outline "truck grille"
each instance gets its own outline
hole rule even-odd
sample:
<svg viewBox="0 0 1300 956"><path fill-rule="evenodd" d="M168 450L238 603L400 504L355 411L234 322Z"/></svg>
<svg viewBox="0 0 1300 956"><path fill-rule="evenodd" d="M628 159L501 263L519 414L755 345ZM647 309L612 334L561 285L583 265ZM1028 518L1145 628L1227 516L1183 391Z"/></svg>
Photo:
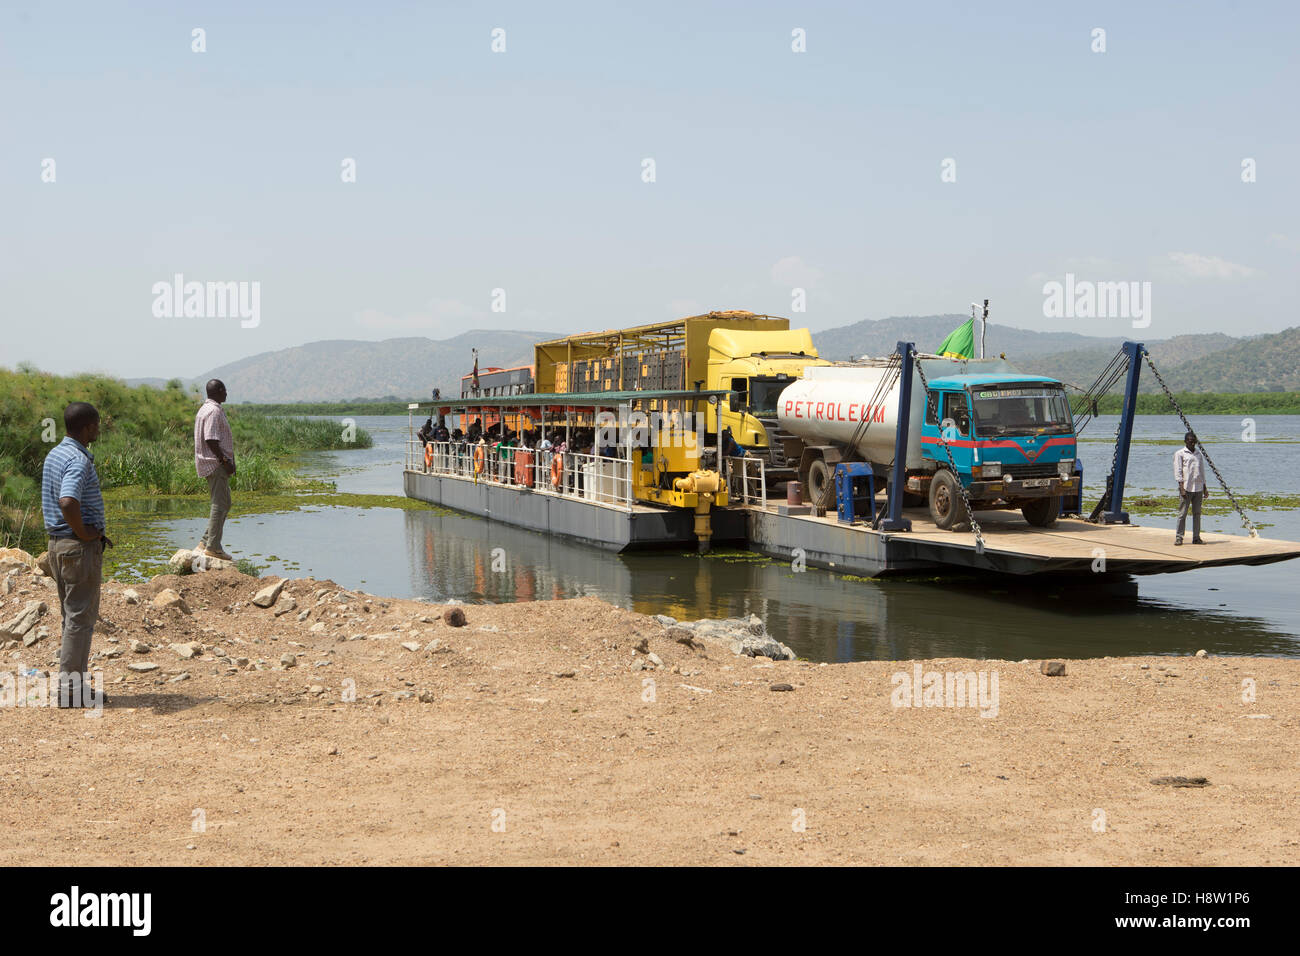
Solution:
<svg viewBox="0 0 1300 956"><path fill-rule="evenodd" d="M1002 463L1002 474L1010 473L1015 480L1034 478L1056 477L1058 473L1058 465L1055 461L1050 463Z"/></svg>

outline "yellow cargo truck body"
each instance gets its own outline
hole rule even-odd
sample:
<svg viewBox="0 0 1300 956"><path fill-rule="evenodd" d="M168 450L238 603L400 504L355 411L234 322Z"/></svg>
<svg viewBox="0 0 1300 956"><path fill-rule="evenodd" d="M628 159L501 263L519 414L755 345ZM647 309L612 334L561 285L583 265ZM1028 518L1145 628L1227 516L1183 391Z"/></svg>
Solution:
<svg viewBox="0 0 1300 956"><path fill-rule="evenodd" d="M744 394L748 378L780 375L798 379L806 364L821 364L807 329L790 331L789 319L743 311L721 311L660 323L572 335L535 345L535 390L540 393L581 393L659 389L737 389ZM736 440L751 447L765 447L768 439L756 417L721 407L722 428L731 427ZM660 408L651 401L649 412L691 412L690 402L673 401ZM699 411L707 411L706 431L717 434L719 411L701 404Z"/></svg>

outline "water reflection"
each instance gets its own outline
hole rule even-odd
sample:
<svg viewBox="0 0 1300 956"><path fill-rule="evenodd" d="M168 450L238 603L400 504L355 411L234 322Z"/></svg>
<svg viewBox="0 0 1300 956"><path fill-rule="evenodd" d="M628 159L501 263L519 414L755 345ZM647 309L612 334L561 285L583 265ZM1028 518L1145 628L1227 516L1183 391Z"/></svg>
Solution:
<svg viewBox="0 0 1300 956"><path fill-rule="evenodd" d="M958 656L1006 659L1194 653L1198 648L1224 654L1298 655L1300 648L1292 637L1265 619L1202 607L1180 607L1142 596L1136 581L1045 579L1021 581L979 576L950 580L861 580L817 570L796 573L787 566L738 551L701 556L686 551L616 555L486 521L452 515L404 511L413 594L435 601L453 595L469 600L503 602L589 595L648 614L665 613L679 619L759 615L772 633L807 659L830 661Z"/></svg>

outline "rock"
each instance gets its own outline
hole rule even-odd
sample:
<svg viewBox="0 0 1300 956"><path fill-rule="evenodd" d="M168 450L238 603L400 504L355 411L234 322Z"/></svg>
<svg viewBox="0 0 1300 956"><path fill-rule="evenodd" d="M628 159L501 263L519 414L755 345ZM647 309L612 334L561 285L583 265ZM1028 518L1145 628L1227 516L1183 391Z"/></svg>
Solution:
<svg viewBox="0 0 1300 956"><path fill-rule="evenodd" d="M147 654L151 652L152 648L149 644L133 639L130 642L130 648L133 653L142 654Z"/></svg>
<svg viewBox="0 0 1300 956"><path fill-rule="evenodd" d="M135 672L144 673L150 672L158 669L159 665L155 662L136 662L127 665L128 669Z"/></svg>
<svg viewBox="0 0 1300 956"><path fill-rule="evenodd" d="M280 600L275 609L274 616L279 617L283 615L297 610L297 606L296 601L292 595L285 594L281 596Z"/></svg>
<svg viewBox="0 0 1300 956"><path fill-rule="evenodd" d="M451 653L453 649L448 646L443 644L440 639L435 638L426 645L424 649L426 653Z"/></svg>
<svg viewBox="0 0 1300 956"><path fill-rule="evenodd" d="M168 681L168 683L178 683L190 679L190 674L187 672L183 672L172 677Z"/></svg>
<svg viewBox="0 0 1300 956"><path fill-rule="evenodd" d="M311 609L304 609L298 614L297 619L298 622L305 622L311 613Z"/></svg>
<svg viewBox="0 0 1300 956"><path fill-rule="evenodd" d="M22 642L24 647L29 647L49 636L49 629L45 626L40 625L28 631Z"/></svg>
<svg viewBox="0 0 1300 956"><path fill-rule="evenodd" d="M648 637L642 637L634 647L635 651L642 654L649 654L649 644Z"/></svg>
<svg viewBox="0 0 1300 956"><path fill-rule="evenodd" d="M30 570L39 570L48 575L46 570L39 567L37 559L33 558L31 554L19 548L0 548L0 570L7 570L13 567L20 567ZM43 554L47 561L48 566L48 554Z"/></svg>
<svg viewBox="0 0 1300 956"><path fill-rule="evenodd" d="M736 618L719 620L705 619L693 622L679 622L671 632L676 642L698 647L697 640L726 645L734 654L755 657L766 657L776 660L796 660L794 651L766 633L762 620L755 615L745 618Z"/></svg>
<svg viewBox="0 0 1300 956"><path fill-rule="evenodd" d="M555 673L556 678L572 678L576 677L576 671L572 669L567 669Z"/></svg>
<svg viewBox="0 0 1300 956"><path fill-rule="evenodd" d="M324 622L315 622L309 629L310 632L315 633L319 633L325 630L326 626Z"/></svg>
<svg viewBox="0 0 1300 956"><path fill-rule="evenodd" d="M159 592L152 600L152 605L156 608L163 610L176 610L190 615L191 610L180 594L173 589L165 588Z"/></svg>
<svg viewBox="0 0 1300 956"><path fill-rule="evenodd" d="M412 641L402 642L400 646L412 652L415 652L421 650L421 646L418 642Z"/></svg>
<svg viewBox="0 0 1300 956"><path fill-rule="evenodd" d="M114 647L104 651L101 654L102 657L108 659L115 659L121 656L123 652L122 648L118 647Z"/></svg>
<svg viewBox="0 0 1300 956"><path fill-rule="evenodd" d="M793 686L787 683L775 683L770 686L770 690L774 692L790 692L794 690Z"/></svg>
<svg viewBox="0 0 1300 956"><path fill-rule="evenodd" d="M324 689L323 685L316 684L309 687L309 693L319 696L319 695L323 694L325 687Z"/></svg>
<svg viewBox="0 0 1300 956"><path fill-rule="evenodd" d="M239 657L234 659L235 665L241 668L245 668L249 666L250 662L250 659L246 657Z"/></svg>
<svg viewBox="0 0 1300 956"><path fill-rule="evenodd" d="M454 606L448 608L444 611L443 618L444 622L453 627L463 627L468 623L464 612L460 607Z"/></svg>
<svg viewBox="0 0 1300 956"><path fill-rule="evenodd" d="M1198 658L1204 658L1208 657L1208 653L1205 649L1201 649L1196 652L1195 656Z"/></svg>
<svg viewBox="0 0 1300 956"><path fill-rule="evenodd" d="M36 600L28 600L20 612L8 621L0 625L0 641L23 638L28 632L34 628L39 617L47 611L48 607L44 601ZM19 549L4 549L10 551L14 551Z"/></svg>
<svg viewBox="0 0 1300 956"><path fill-rule="evenodd" d="M183 659L192 659L202 652L202 646L197 642L189 642L187 643L174 643L169 645L170 649Z"/></svg>
<svg viewBox="0 0 1300 956"><path fill-rule="evenodd" d="M422 703L434 703L436 699L432 691L424 690L419 693L418 700Z"/></svg>
<svg viewBox="0 0 1300 956"><path fill-rule="evenodd" d="M663 667L663 661L658 655L653 652L649 652L647 655L647 660L655 666L658 667Z"/></svg>
<svg viewBox="0 0 1300 956"><path fill-rule="evenodd" d="M133 589L128 589L123 592L123 599L126 604L131 605L138 605L140 601L140 596L138 592Z"/></svg>
<svg viewBox="0 0 1300 956"><path fill-rule="evenodd" d="M696 640L690 629L676 626L669 628L667 636L676 642L684 645L693 649L703 648L703 644Z"/></svg>
<svg viewBox="0 0 1300 956"><path fill-rule="evenodd" d="M281 656L280 661L281 665L286 668L291 668L297 665L296 656L290 653L286 653Z"/></svg>
<svg viewBox="0 0 1300 956"><path fill-rule="evenodd" d="M1153 785L1162 786L1169 786L1183 788L1194 788L1205 787L1209 785L1207 778L1203 777L1168 776L1154 778L1150 781Z"/></svg>
<svg viewBox="0 0 1300 956"><path fill-rule="evenodd" d="M40 554L36 559L36 564L37 568L43 574L49 577L53 576L49 561L49 557L48 550Z"/></svg>
<svg viewBox="0 0 1300 956"><path fill-rule="evenodd" d="M208 571L229 570L237 570L235 562L219 558L210 557L201 549L180 549L168 561L169 572L178 575L184 575Z"/></svg>
<svg viewBox="0 0 1300 956"><path fill-rule="evenodd" d="M654 616L654 619L666 628L670 628L677 623L676 619L669 616L660 614Z"/></svg>
<svg viewBox="0 0 1300 956"><path fill-rule="evenodd" d="M11 573L0 579L0 597L7 597L13 590L13 574Z"/></svg>
<svg viewBox="0 0 1300 956"><path fill-rule="evenodd" d="M1064 663L1059 661L1043 661L1040 667L1041 673L1047 676L1064 676L1066 673L1066 667Z"/></svg>
<svg viewBox="0 0 1300 956"><path fill-rule="evenodd" d="M279 597L285 585L285 581L283 579L273 584L265 587L258 591L252 600L253 605L263 608L268 608L275 604Z"/></svg>
<svg viewBox="0 0 1300 956"><path fill-rule="evenodd" d="M773 660L795 660L796 656L792 649L768 635L747 637L732 642L731 649L735 654L752 657L767 657Z"/></svg>

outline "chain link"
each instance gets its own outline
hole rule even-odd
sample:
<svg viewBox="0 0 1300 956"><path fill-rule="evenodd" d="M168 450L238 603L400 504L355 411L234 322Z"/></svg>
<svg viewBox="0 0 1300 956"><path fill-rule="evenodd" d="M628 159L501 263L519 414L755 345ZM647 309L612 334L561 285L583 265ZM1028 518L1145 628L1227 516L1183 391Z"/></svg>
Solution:
<svg viewBox="0 0 1300 956"><path fill-rule="evenodd" d="M942 423L940 423L940 444L943 448L947 457L952 473L965 506L968 517L975 537L977 554L984 554L985 544L981 529L976 519L966 487L962 481L943 430ZM928 393L928 381L923 370L919 356L915 356L914 360L924 391Z"/></svg>
<svg viewBox="0 0 1300 956"><path fill-rule="evenodd" d="M1229 499L1252 538L1259 538L1258 530L1239 504L1229 487L1201 442L1197 437L1197 444L1219 483ZM1143 348L1143 355L1169 401L1189 433L1195 431L1151 359L1148 351Z"/></svg>

